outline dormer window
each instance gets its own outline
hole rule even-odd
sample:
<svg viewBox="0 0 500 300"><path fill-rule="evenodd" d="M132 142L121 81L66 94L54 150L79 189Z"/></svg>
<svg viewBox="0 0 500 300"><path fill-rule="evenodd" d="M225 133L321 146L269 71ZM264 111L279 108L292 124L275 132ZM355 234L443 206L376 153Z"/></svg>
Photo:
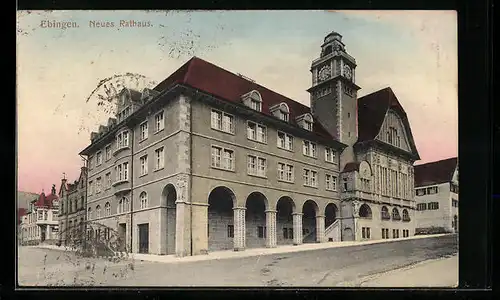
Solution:
<svg viewBox="0 0 500 300"><path fill-rule="evenodd" d="M259 92L255 90L243 95L242 98L244 104L254 110L258 111L262 111L262 98Z"/></svg>
<svg viewBox="0 0 500 300"><path fill-rule="evenodd" d="M280 103L280 104L272 106L270 109L271 113L276 117L283 121L288 122L289 120L289 109L287 104L285 103Z"/></svg>
<svg viewBox="0 0 500 300"><path fill-rule="evenodd" d="M311 114L307 113L303 115L297 117L296 120L299 126L306 130L311 131L313 131L313 118Z"/></svg>

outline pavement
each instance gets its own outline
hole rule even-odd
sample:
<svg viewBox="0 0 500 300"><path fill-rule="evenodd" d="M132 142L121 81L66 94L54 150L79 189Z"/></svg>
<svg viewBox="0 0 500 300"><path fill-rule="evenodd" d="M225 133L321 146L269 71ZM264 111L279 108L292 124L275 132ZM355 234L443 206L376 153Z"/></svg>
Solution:
<svg viewBox="0 0 500 300"><path fill-rule="evenodd" d="M136 260L165 263L177 263L203 261L250 257L257 256L284 253L289 253L316 250L347 247L387 243L391 243L400 241L433 238L437 238L449 235L450 234L437 234L435 235L421 235L405 238L359 241L328 242L324 243L308 243L300 245L281 245L274 248L264 248L246 249L243 251L238 251L228 250L211 252L205 255L188 256L184 257L178 257L174 255L166 255L144 254L136 253L130 254L130 257ZM38 245L32 247L64 251L69 248L63 246L49 245Z"/></svg>
<svg viewBox="0 0 500 300"><path fill-rule="evenodd" d="M32 247L19 247L19 284L26 286L45 286L49 285L68 286L139 286L186 287L199 286L239 287L243 286L268 287L338 287L355 286L359 287L376 286L396 287L401 286L453 286L451 278L456 279L458 275L458 264L453 262L458 252L458 240L456 235L430 236L378 241L311 244L297 246L286 246L269 249L248 249L242 252L226 251L214 252L207 255L180 258L165 256L134 254L129 259L116 262L111 262L104 259L83 259L70 252Z"/></svg>

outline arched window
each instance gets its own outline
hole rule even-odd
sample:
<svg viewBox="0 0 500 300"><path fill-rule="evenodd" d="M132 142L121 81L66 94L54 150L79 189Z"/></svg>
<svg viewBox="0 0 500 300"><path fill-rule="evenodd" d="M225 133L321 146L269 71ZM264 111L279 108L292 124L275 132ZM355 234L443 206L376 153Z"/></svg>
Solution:
<svg viewBox="0 0 500 300"><path fill-rule="evenodd" d="M392 219L395 220L401 220L401 218L399 212L397 208L393 208L392 213Z"/></svg>
<svg viewBox="0 0 500 300"><path fill-rule="evenodd" d="M92 210L89 206L87 213L87 218L88 220L92 219Z"/></svg>
<svg viewBox="0 0 500 300"><path fill-rule="evenodd" d="M143 209L147 208L148 207L148 203L147 194L144 190L140 195L140 208Z"/></svg>
<svg viewBox="0 0 500 300"><path fill-rule="evenodd" d="M406 222L410 221L410 218L409 213L407 209L403 209L402 215L403 217L403 221L407 221Z"/></svg>
<svg viewBox="0 0 500 300"><path fill-rule="evenodd" d="M124 210L124 197L120 199L118 203L117 209L117 213L119 214L123 212Z"/></svg>
<svg viewBox="0 0 500 300"><path fill-rule="evenodd" d="M128 212L130 208L130 202L128 198L124 197L124 212Z"/></svg>
<svg viewBox="0 0 500 300"><path fill-rule="evenodd" d="M105 216L110 216L111 214L111 206L109 202L106 202L105 207Z"/></svg>
<svg viewBox="0 0 500 300"><path fill-rule="evenodd" d="M370 207L366 204L362 204L359 211L359 216L363 218L372 218L372 213Z"/></svg>
<svg viewBox="0 0 500 300"><path fill-rule="evenodd" d="M385 206L383 206L381 210L381 219L384 220L388 220L390 219L390 215L387 207Z"/></svg>
<svg viewBox="0 0 500 300"><path fill-rule="evenodd" d="M101 209L100 205L97 205L96 208L96 218L100 218L101 216Z"/></svg>

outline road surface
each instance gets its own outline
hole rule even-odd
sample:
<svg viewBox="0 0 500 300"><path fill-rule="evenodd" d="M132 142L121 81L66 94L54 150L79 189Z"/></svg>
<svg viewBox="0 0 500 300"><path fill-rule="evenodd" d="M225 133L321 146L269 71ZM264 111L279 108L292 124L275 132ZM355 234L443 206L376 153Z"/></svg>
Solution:
<svg viewBox="0 0 500 300"><path fill-rule="evenodd" d="M363 279L421 262L456 255L458 251L458 243L456 234L438 237L398 241L368 245L314 250L300 252L266 255L251 257L179 263L166 263L131 260L123 260L119 262L110 262L103 259L84 259L67 252L29 247L19 247L19 284L29 286L66 285L119 286L252 286L291 287L334 287L350 285L367 286ZM436 276L435 281L439 283L439 272L430 272L427 276ZM458 267L450 272L458 272ZM383 283L388 284L387 280Z"/></svg>

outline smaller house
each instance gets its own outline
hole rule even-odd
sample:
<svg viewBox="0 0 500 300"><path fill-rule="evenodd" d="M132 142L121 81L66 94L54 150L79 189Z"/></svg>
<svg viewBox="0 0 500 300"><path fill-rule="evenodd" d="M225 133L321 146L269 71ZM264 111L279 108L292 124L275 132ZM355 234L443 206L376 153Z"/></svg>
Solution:
<svg viewBox="0 0 500 300"><path fill-rule="evenodd" d="M417 234L439 233L450 232L458 232L458 208L459 204L458 161L458 157L451 158L419 165L414 166L415 174L415 192L416 210L415 217Z"/></svg>

